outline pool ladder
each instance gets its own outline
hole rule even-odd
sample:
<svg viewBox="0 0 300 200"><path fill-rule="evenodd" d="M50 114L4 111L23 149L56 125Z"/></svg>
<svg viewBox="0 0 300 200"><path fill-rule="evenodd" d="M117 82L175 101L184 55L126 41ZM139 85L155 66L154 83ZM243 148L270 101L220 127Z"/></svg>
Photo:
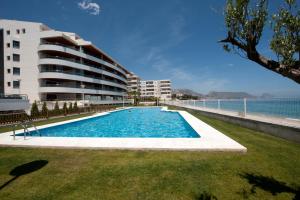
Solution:
<svg viewBox="0 0 300 200"><path fill-rule="evenodd" d="M26 138L27 134L31 133L30 132L29 130L30 126L31 128L35 128L34 129L39 135L40 137L41 135L41 134L37 128L29 118L28 117L28 121L21 121L18 123L13 125L13 139L15 140L16 133L15 135L16 129L18 125L21 126L24 131L24 141Z"/></svg>

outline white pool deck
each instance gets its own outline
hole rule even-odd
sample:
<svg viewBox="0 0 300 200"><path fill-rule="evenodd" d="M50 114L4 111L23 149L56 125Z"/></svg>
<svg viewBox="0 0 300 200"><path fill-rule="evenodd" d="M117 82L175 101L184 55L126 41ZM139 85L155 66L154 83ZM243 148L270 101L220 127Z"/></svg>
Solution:
<svg viewBox="0 0 300 200"><path fill-rule="evenodd" d="M65 148L76 148L99 149L118 149L141 150L179 150L202 151L223 151L246 152L248 149L197 118L185 111L169 111L165 106L161 110L168 112L179 112L180 114L201 137L199 138L117 138L73 137L33 137L27 136L25 140L23 136L16 136L14 141L13 136L12 137L13 132L8 132L0 134L0 146L27 147ZM72 122L105 115L118 111L115 111L98 113L91 116L81 118L62 122L54 123L36 127L40 129ZM17 130L16 134L23 132L23 130Z"/></svg>

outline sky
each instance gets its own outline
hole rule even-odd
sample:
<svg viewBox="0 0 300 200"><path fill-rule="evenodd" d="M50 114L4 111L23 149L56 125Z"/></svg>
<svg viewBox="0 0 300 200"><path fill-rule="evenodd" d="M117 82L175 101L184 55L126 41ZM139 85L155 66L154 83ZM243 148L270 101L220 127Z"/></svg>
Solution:
<svg viewBox="0 0 300 200"><path fill-rule="evenodd" d="M218 41L226 37L226 31L223 12L226 1L221 0L127 0L22 0L1 0L0 13L0 18L38 22L43 23L52 28L57 30L76 33L86 40L90 41L98 47L103 50L125 67L145 80L152 79L171 79L173 88L186 88L205 94L211 91L243 91L256 95L268 93L281 97L286 96L291 97L300 96L300 85L289 79L268 70L253 62L232 53L225 52ZM274 56L269 49L270 32L266 31L259 47L260 52L270 57ZM270 12L276 11L279 7L283 0L274 0L270 6Z"/></svg>

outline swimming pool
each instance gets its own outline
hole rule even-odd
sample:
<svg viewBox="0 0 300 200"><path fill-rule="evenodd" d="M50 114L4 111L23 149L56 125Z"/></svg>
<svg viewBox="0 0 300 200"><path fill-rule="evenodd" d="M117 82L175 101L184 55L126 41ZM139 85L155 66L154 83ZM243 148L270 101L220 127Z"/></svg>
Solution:
<svg viewBox="0 0 300 200"><path fill-rule="evenodd" d="M167 112L162 110L160 106L148 108L134 108L113 112L109 114L64 124L41 129L39 131L41 136L48 137L101 137L124 138L199 138L200 136L185 120L178 112ZM40 136L33 130L29 135L36 136ZM18 135L24 135L22 133Z"/></svg>

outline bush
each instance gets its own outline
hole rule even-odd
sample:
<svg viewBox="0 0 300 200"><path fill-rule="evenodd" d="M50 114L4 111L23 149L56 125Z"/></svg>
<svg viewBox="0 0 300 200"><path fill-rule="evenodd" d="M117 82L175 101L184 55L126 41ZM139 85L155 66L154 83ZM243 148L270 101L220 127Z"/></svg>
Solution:
<svg viewBox="0 0 300 200"><path fill-rule="evenodd" d="M63 114L66 116L68 113L67 104L68 103L64 102L63 107Z"/></svg>
<svg viewBox="0 0 300 200"><path fill-rule="evenodd" d="M77 102L75 102L73 108L74 112L76 112L76 114L79 110L77 104Z"/></svg>
<svg viewBox="0 0 300 200"><path fill-rule="evenodd" d="M38 107L36 101L34 101L33 105L32 103L31 112L31 117L34 118L38 118L39 116L39 112Z"/></svg>
<svg viewBox="0 0 300 200"><path fill-rule="evenodd" d="M44 102L42 108L41 115L44 117L48 118L49 117L48 114L48 110L46 102Z"/></svg>
<svg viewBox="0 0 300 200"><path fill-rule="evenodd" d="M70 114L71 113L73 112L73 105L70 101L69 106L68 110Z"/></svg>
<svg viewBox="0 0 300 200"><path fill-rule="evenodd" d="M54 115L58 115L61 114L59 106L57 101L56 101L53 112Z"/></svg>

